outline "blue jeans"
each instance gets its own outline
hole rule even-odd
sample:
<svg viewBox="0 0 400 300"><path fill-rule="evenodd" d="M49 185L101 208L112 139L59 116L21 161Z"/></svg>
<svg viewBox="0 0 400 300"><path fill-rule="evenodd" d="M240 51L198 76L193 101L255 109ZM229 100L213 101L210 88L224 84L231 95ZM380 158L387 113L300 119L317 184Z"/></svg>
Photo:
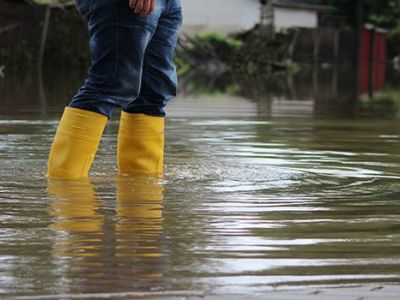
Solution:
<svg viewBox="0 0 400 300"><path fill-rule="evenodd" d="M90 46L92 61L85 83L73 98L69 106L76 108L93 111L110 117L114 108L119 107L130 113L142 113L155 116L165 116L164 106L177 94L177 76L173 58L177 42L179 29L182 23L182 12L180 0L156 0L156 10L146 17L138 16L129 6L129 0L77 0L77 11L87 19L90 37Z"/></svg>

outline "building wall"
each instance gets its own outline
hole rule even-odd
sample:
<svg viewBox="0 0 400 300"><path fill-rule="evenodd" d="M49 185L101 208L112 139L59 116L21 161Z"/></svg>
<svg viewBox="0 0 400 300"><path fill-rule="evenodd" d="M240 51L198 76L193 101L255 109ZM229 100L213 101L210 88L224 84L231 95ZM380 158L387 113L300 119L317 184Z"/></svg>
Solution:
<svg viewBox="0 0 400 300"><path fill-rule="evenodd" d="M182 0L182 4L184 13L184 22L182 30L185 33L191 35L204 32L218 32L224 34L238 32L250 29L259 22L261 15L259 0Z"/></svg>
<svg viewBox="0 0 400 300"><path fill-rule="evenodd" d="M309 10L296 9L277 7L273 7L274 13L274 26L277 31L279 31L294 27L311 28L318 28L318 16L317 12Z"/></svg>

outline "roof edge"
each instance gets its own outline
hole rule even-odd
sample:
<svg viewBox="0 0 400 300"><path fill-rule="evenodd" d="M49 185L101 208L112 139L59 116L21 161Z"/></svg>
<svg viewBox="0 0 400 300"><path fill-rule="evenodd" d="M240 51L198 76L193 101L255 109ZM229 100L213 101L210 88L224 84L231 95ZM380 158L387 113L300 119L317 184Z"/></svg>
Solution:
<svg viewBox="0 0 400 300"><path fill-rule="evenodd" d="M276 7L293 8L299 8L307 10L320 11L328 11L332 10L332 6L314 4L298 3L278 3L274 2L273 1L272 6Z"/></svg>

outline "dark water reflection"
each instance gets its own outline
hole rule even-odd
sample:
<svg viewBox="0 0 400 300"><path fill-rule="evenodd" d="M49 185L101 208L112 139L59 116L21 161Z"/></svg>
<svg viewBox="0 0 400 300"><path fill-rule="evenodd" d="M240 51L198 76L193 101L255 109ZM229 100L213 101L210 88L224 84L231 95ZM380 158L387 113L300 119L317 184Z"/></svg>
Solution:
<svg viewBox="0 0 400 300"><path fill-rule="evenodd" d="M386 79L386 85L383 91L378 91L374 94L384 96L382 101L365 103L356 101L356 97L367 97L359 94L355 77L355 70L351 63L344 64L320 66L306 65L299 66L299 70L295 72L283 72L256 78L236 78L234 74L220 73L210 74L195 72L189 74L181 79L180 95L184 98L201 97L213 98L218 101L219 96L232 95L248 99L254 108L252 114L276 117L310 117L349 118L360 117L397 118L400 114L400 91L397 86L400 79L400 73L392 68L388 68ZM2 105L0 115L15 115L16 111L20 115L55 115L67 104L79 88L85 77L86 70L45 69L42 78L38 78L37 73L33 72L21 72L17 74L13 71L6 72L4 77L0 77L0 98ZM228 115L235 109L234 105L226 103ZM243 107L237 110L243 111Z"/></svg>

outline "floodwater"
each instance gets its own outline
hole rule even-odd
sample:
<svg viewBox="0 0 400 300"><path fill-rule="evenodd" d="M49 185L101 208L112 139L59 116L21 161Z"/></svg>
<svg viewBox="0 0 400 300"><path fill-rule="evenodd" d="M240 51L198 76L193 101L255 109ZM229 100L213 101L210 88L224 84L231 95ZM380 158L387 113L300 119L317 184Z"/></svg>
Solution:
<svg viewBox="0 0 400 300"><path fill-rule="evenodd" d="M393 120L335 119L272 117L260 114L254 102L237 97L219 96L212 98L181 98L171 105L167 126L165 174L163 178L116 176L116 135L118 128L117 116L110 121L89 179L80 181L48 181L44 176L49 147L61 113L62 103L45 113L40 109L26 113L23 107L9 109L0 118L0 294L10 296L97 293L181 291L188 296L195 291L218 294L237 293L246 294L297 287L324 286L341 286L370 283L399 283L400 279L400 122Z"/></svg>

